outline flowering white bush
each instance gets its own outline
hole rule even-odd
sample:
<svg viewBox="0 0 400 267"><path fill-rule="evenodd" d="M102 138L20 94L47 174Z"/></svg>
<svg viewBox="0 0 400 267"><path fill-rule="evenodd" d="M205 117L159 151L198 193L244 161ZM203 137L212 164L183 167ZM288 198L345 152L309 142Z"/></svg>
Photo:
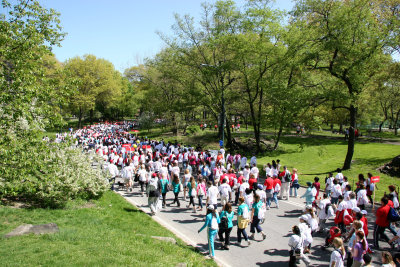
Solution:
<svg viewBox="0 0 400 267"><path fill-rule="evenodd" d="M51 144L35 139L31 140L11 137L7 141L1 138L0 143L0 156L2 159L0 162L0 198L11 198L30 202L35 205L54 208L64 206L68 200L78 198L87 199L96 198L102 195L109 187L108 182L103 175L100 169L93 169L91 165L94 160L101 160L97 158L90 159L88 155L84 154L79 150L71 148L68 144Z"/></svg>

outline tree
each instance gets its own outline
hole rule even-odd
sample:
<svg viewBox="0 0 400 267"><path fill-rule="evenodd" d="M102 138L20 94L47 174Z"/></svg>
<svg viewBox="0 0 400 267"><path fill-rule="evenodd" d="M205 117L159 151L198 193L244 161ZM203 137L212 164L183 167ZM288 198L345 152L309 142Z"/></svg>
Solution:
<svg viewBox="0 0 400 267"><path fill-rule="evenodd" d="M103 59L98 59L92 55L85 55L83 58L77 57L67 60L64 67L67 74L66 75L73 79L73 86L75 87L75 91L72 95L70 101L70 108L73 113L77 115L79 127L82 127L82 119L85 114L90 113L90 120L92 121L95 108L104 113L107 108L113 107L114 103L121 97L121 90L122 85L121 81L122 77L119 73L115 71L114 66L109 62Z"/></svg>
<svg viewBox="0 0 400 267"><path fill-rule="evenodd" d="M15 123L22 120L32 126L27 128L36 129L44 127L45 121L41 119L49 116L55 111L50 108L54 96L53 92L54 88L48 81L48 77L44 75L45 71L45 56L51 54L51 46L59 45L65 34L61 32L61 28L59 24L59 14L53 9L48 10L40 6L39 1L18 1L13 5L8 0L4 0L0 3L5 13L0 14L0 134L2 137L11 128L15 126Z"/></svg>
<svg viewBox="0 0 400 267"><path fill-rule="evenodd" d="M334 108L345 108L349 113L350 125L348 147L343 169L350 169L354 152L355 134L357 111L357 99L363 91L371 78L376 72L382 59L382 54L391 38L389 25L384 24L377 20L368 0L343 1L306 0L298 2L294 11L293 21L302 24L303 32L304 57L306 65L311 69L330 75L342 83L336 89L346 94L347 103L342 106L334 106Z"/></svg>

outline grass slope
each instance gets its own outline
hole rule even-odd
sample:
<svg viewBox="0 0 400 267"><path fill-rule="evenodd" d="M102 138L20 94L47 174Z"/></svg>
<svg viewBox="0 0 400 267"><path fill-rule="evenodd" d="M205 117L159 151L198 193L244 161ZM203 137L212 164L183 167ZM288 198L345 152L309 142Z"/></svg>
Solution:
<svg viewBox="0 0 400 267"><path fill-rule="evenodd" d="M177 238L170 232L155 222L148 216L132 206L120 196L108 191L102 198L92 203L79 203L75 202L65 209L61 210L37 209L18 209L4 206L0 207L0 261L2 266L157 266L173 266L184 262L191 266L217 266L214 262L205 258L179 240L176 245L150 238L150 236L165 236ZM41 224L55 222L60 227L60 232L56 234L22 236L6 239L2 236L21 224Z"/></svg>

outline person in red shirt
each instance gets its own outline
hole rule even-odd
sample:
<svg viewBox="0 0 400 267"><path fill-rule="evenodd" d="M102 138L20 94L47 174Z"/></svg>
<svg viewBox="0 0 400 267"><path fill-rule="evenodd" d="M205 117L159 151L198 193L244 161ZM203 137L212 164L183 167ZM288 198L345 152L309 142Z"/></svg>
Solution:
<svg viewBox="0 0 400 267"><path fill-rule="evenodd" d="M384 197L381 200L381 207L377 209L376 214L376 219L374 227L373 237L374 247L378 249L379 247L379 239L381 238L388 242L389 242L389 240L388 236L384 233L386 229L389 225L389 222L387 218L389 213L390 207L388 204L388 199Z"/></svg>
<svg viewBox="0 0 400 267"><path fill-rule="evenodd" d="M274 185L274 180L269 176L268 175L264 183L265 191L266 189L267 204L266 208L269 209L270 207L271 201L273 198L274 189L273 191Z"/></svg>
<svg viewBox="0 0 400 267"><path fill-rule="evenodd" d="M314 187L317 191L315 198L316 201L319 197L320 188L319 177L315 177L314 180L314 184L313 182L312 187Z"/></svg>
<svg viewBox="0 0 400 267"><path fill-rule="evenodd" d="M249 181L248 181L250 189L253 190L253 187L254 183L257 183L257 179L253 176L255 175L251 173L250 176Z"/></svg>

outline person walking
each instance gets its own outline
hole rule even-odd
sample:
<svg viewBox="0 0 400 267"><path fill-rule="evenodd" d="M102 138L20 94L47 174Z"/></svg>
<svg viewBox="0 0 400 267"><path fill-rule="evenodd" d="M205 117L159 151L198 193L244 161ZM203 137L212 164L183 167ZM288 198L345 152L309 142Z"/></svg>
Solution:
<svg viewBox="0 0 400 267"><path fill-rule="evenodd" d="M199 206L198 210L201 211L202 211L203 207L203 198L205 195L207 191L206 189L205 180L201 177L199 177L197 187L198 207Z"/></svg>
<svg viewBox="0 0 400 267"><path fill-rule="evenodd" d="M297 198L297 190L298 190L300 186L298 180L297 168L293 168L292 173L290 187L290 197L294 197Z"/></svg>
<svg viewBox="0 0 400 267"><path fill-rule="evenodd" d="M280 199L283 199L284 196L286 196L286 200L289 200L289 192L291 180L291 175L287 168L287 166L284 166L284 171L280 174L279 175L281 178L281 184Z"/></svg>
<svg viewBox="0 0 400 267"><path fill-rule="evenodd" d="M193 206L193 210L195 214L196 212L196 207L194 199L196 197L197 193L197 183L195 181L194 177L192 176L189 181L187 185L189 198L190 201L188 205L187 206L188 209L192 203Z"/></svg>
<svg viewBox="0 0 400 267"><path fill-rule="evenodd" d="M312 183L311 182L307 182L307 185L308 187L306 191L301 197L301 198L305 198L306 202L306 205L310 205L311 206L315 199L316 191L317 190L313 191Z"/></svg>
<svg viewBox="0 0 400 267"><path fill-rule="evenodd" d="M180 204L178 196L179 196L179 192L181 191L181 183L179 179L179 176L175 175L173 175L172 186L172 190L174 194L174 199L171 205L177 203L177 206L180 207Z"/></svg>
<svg viewBox="0 0 400 267"><path fill-rule="evenodd" d="M220 221L221 221L218 233L219 237L219 239L222 243L222 249L224 249L229 250L230 240L230 235L233 227L233 223L234 213L232 210L232 206L230 203L226 203L228 204L225 204L224 209L221 213L220 216ZM225 237L224 239L224 235L225 233Z"/></svg>
<svg viewBox="0 0 400 267"><path fill-rule="evenodd" d="M251 227L250 232L252 233L250 237L250 239L254 240L255 231L256 229L259 234L260 232L264 241L266 237L266 235L261 228L260 223L261 219L260 218L263 211L262 208L263 204L261 200L260 201L260 196L256 194L254 198L254 203L252 204L251 219Z"/></svg>
<svg viewBox="0 0 400 267"><path fill-rule="evenodd" d="M345 248L344 248L342 239L338 237L335 237L333 240L334 250L331 254L329 267L344 267L344 260L346 256Z"/></svg>
<svg viewBox="0 0 400 267"><path fill-rule="evenodd" d="M215 236L217 235L218 231L218 225L220 222L220 218L218 214L218 213L214 207L214 205L209 205L207 208L207 212L206 219L204 225L198 230L198 234L199 233L207 227L207 232L209 249L209 253L211 258L214 259L215 255L214 250L214 244Z"/></svg>
<svg viewBox="0 0 400 267"><path fill-rule="evenodd" d="M293 267L297 266L296 262L298 257L299 258L307 265L305 266L309 266L310 262L309 258L303 253L304 242L304 238L301 234L301 232L298 226L296 225L292 227L292 230L293 234L290 238L288 244L290 248L289 255L290 255L289 262L289 267Z"/></svg>
<svg viewBox="0 0 400 267"><path fill-rule="evenodd" d="M239 197L239 204L237 214L237 223L238 221L237 230L237 241L239 246L241 246L242 235L245 240L248 244L249 245L251 244L249 240L248 236L246 232L246 229L248 225L250 216L249 208L247 204L245 204L245 200L244 197Z"/></svg>
<svg viewBox="0 0 400 267"><path fill-rule="evenodd" d="M152 213L152 215L155 215L158 210L158 203L161 189L161 185L158 178L156 173L153 173L148 183L147 191L148 199L148 204Z"/></svg>
<svg viewBox="0 0 400 267"><path fill-rule="evenodd" d="M168 191L169 184L169 180L167 178L167 174L165 173L164 172L161 176L160 182L161 186L162 203L162 207L165 208L166 204L166 194Z"/></svg>
<svg viewBox="0 0 400 267"><path fill-rule="evenodd" d="M388 204L388 199L382 196L381 201L381 207L377 209L376 214L376 221L375 221L373 237L374 247L379 250L379 239L383 238L385 241L389 242L389 240L388 236L384 233L386 229L389 226L388 215L390 208Z"/></svg>

